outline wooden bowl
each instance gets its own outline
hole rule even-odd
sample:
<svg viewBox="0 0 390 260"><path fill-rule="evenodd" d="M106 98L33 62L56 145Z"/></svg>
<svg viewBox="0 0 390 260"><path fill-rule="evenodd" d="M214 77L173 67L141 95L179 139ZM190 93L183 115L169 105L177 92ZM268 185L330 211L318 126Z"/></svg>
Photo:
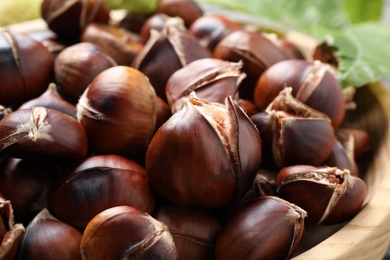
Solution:
<svg viewBox="0 0 390 260"><path fill-rule="evenodd" d="M366 129L372 139L372 149L359 166L367 185L368 193L364 206L358 214L351 220L340 225L307 227L302 242L293 259L382 259L389 247L390 241L390 137L389 133L390 115L390 94L388 90L381 82L356 89L355 100L357 106L356 110L347 112L345 125ZM287 32L285 35L287 39L299 45L301 49L306 55L310 55L315 42L310 38L295 32ZM6 29L21 33L48 28L42 19L36 20L9 26ZM112 16L117 19L124 15L124 11L115 11ZM252 17L247 21L253 21Z"/></svg>

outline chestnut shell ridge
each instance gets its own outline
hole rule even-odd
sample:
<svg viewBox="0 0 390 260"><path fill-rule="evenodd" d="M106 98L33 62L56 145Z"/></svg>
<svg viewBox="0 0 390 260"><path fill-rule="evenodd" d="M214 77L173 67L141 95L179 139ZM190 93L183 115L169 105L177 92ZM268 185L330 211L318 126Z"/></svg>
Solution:
<svg viewBox="0 0 390 260"><path fill-rule="evenodd" d="M364 202L366 195L366 187L364 181L358 177L351 175L348 170L341 170L335 167L316 167L305 165L296 165L289 167L285 167L278 173L277 180L277 192L283 198L305 209L308 213L308 220L313 223L327 225L341 223L353 217L360 209Z"/></svg>
<svg viewBox="0 0 390 260"><path fill-rule="evenodd" d="M247 116L233 101L231 97L227 97L224 105L214 102L208 102L196 97L193 91L188 100L184 101L184 107L176 113L160 128L152 139L146 153L146 166L152 186L160 195L178 204L192 206L200 206L214 208L223 206L243 196L252 183L260 166L261 156L261 141L260 136L256 128Z"/></svg>

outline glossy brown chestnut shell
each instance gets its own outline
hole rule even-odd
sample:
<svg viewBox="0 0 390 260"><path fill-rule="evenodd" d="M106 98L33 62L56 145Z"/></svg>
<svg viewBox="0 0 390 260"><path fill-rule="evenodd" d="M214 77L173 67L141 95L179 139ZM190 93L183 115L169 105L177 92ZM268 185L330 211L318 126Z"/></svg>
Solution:
<svg viewBox="0 0 390 260"><path fill-rule="evenodd" d="M117 65L114 59L101 48L95 44L88 42L81 42L68 47L61 51L55 60L54 67L54 72L55 80L58 85L58 91L64 98L75 104L91 82L100 72Z"/></svg>
<svg viewBox="0 0 390 260"><path fill-rule="evenodd" d="M252 116L254 122L257 126L264 140L263 153L272 152L272 157L276 165L280 168L288 165L301 164L305 164L318 166L324 163L330 155L335 142L335 134L329 118L324 114L313 109L294 98L291 93L292 89L290 86L281 91L265 111L258 116Z"/></svg>
<svg viewBox="0 0 390 260"><path fill-rule="evenodd" d="M1 55L0 64L1 69L0 72L1 83L0 94L0 104L7 107L12 107L15 109L21 104L42 94L47 88L51 79L54 60L53 56L43 44L25 35L7 31L2 31L0 34L0 51Z"/></svg>
<svg viewBox="0 0 390 260"><path fill-rule="evenodd" d="M54 259L59 257L64 260L81 259L80 245L82 234L80 231L65 223L60 221L52 216L47 209L43 209L28 225L17 255L19 259Z"/></svg>
<svg viewBox="0 0 390 260"><path fill-rule="evenodd" d="M261 142L259 133L245 113L233 101L231 97L226 98L225 105L214 102L209 102L199 99L193 93L185 103L183 108L171 116L152 138L146 153L146 167L152 187L162 196L178 204L208 207L212 208L224 206L244 195L251 185L255 177L261 161Z"/></svg>
<svg viewBox="0 0 390 260"><path fill-rule="evenodd" d="M72 42L78 41L82 30L91 22L108 23L110 16L109 14L110 10L103 0L74 0L70 1L66 0L43 0L41 4L41 15L43 19L47 24L49 29L55 32L62 39Z"/></svg>
<svg viewBox="0 0 390 260"><path fill-rule="evenodd" d="M235 213L223 226L217 238L216 247L216 259L289 259L295 251L301 240L304 230L304 220L306 216L306 212L297 206L284 200L274 196L264 196L251 201L239 209Z"/></svg>
<svg viewBox="0 0 390 260"><path fill-rule="evenodd" d="M317 224L338 224L350 219L360 210L366 197L366 186L364 181L358 177L352 176L348 170L343 170L332 167L315 167L307 165L296 165L284 168L278 173L277 180L277 193L283 198L303 208L308 214L308 221Z"/></svg>
<svg viewBox="0 0 390 260"><path fill-rule="evenodd" d="M115 206L126 205L132 206L150 214L154 210L156 198L154 192L150 188L147 174L145 169L135 162L118 155L96 155L85 159L75 166L57 183L52 187L49 197L49 210L56 218L77 228L82 231L91 219L99 213L104 210Z"/></svg>
<svg viewBox="0 0 390 260"><path fill-rule="evenodd" d="M112 57L118 65L130 66L133 61L142 49L143 45L140 41L139 36L123 28L118 27L110 24L90 23L83 31L81 37L81 42L88 42L93 43L98 46L105 51L108 55Z"/></svg>
<svg viewBox="0 0 390 260"><path fill-rule="evenodd" d="M12 112L0 121L0 155L7 157L26 158L35 159L39 161L52 159L59 160L75 160L84 158L87 154L88 143L87 136L84 129L78 121L69 115L53 109L41 107L34 107L31 109L22 109Z"/></svg>
<svg viewBox="0 0 390 260"><path fill-rule="evenodd" d="M94 153L103 154L110 154L112 153L129 156L138 153L143 152L154 132L156 120L156 95L154 90L147 77L139 71L133 68L125 66L115 66L102 72L95 78L84 92L77 105L77 118L86 131L91 149Z"/></svg>
<svg viewBox="0 0 390 260"><path fill-rule="evenodd" d="M221 224L217 220L210 212L202 208L190 207L184 207L168 204L161 205L153 216L158 220L166 224L173 238L179 258L180 259L214 259L215 243L216 237L221 228Z"/></svg>
<svg viewBox="0 0 390 260"><path fill-rule="evenodd" d="M255 104L262 110L268 106L278 94L286 86L292 87L292 94L297 100L327 115L331 120L334 128L338 128L341 124L345 116L346 108L346 103L342 88L331 69L328 65L319 61L310 62L299 59L292 59L276 63L266 70L259 78L255 88L254 97Z"/></svg>
<svg viewBox="0 0 390 260"><path fill-rule="evenodd" d="M94 217L88 224L83 234L80 248L83 259L178 259L176 249L171 235L166 225L152 217L148 214L130 206L119 206L105 210Z"/></svg>
<svg viewBox="0 0 390 260"><path fill-rule="evenodd" d="M215 14L206 14L194 21L191 25L188 30L190 34L194 35L199 41L201 45L207 48L212 52L217 44L227 35L231 32L242 28L242 26L231 20L226 16Z"/></svg>
<svg viewBox="0 0 390 260"><path fill-rule="evenodd" d="M31 109L35 106L39 106L56 110L64 113L76 119L76 112L77 114L76 106L66 100L58 93L57 86L55 83L50 83L46 91L41 95L22 104L18 109Z"/></svg>
<svg viewBox="0 0 390 260"><path fill-rule="evenodd" d="M289 59L289 57L282 51L270 40L261 33L257 32L252 32L242 29L240 30L236 30L230 33L221 40L219 42L216 46L213 52L213 57L221 59L236 62L242 60L243 64L243 71L247 76L243 81L239 91L240 98L251 100L254 100L254 91L257 80L262 73L271 66L281 61Z"/></svg>
<svg viewBox="0 0 390 260"><path fill-rule="evenodd" d="M197 19L203 15L203 11L198 5L195 1L189 0L159 0L156 9L156 13L163 13L171 17L179 17L183 19L184 23L187 28Z"/></svg>
<svg viewBox="0 0 390 260"><path fill-rule="evenodd" d="M56 174L54 167L36 161L13 158L8 158L0 163L0 193L12 203L14 217L17 222L25 225L29 223L34 217L38 213L47 205L47 193L51 185L52 179Z"/></svg>
<svg viewBox="0 0 390 260"><path fill-rule="evenodd" d="M246 76L241 72L242 64L241 62L234 63L212 58L206 58L197 60L178 70L170 77L166 85L166 97L173 113L181 109L183 105L183 99L188 97L190 93L194 91L198 98L212 102L218 102L223 104L227 96L235 97L240 86L241 80Z"/></svg>
<svg viewBox="0 0 390 260"><path fill-rule="evenodd" d="M205 48L200 45L195 37L189 34L180 18L176 17L168 19L165 23L163 30L159 32L155 30L151 30L151 35L144 47L134 60L132 66L145 74L149 78L151 83L155 90L157 95L165 101L167 101L165 90L166 84L169 78L174 72L183 67L196 60L204 58L211 58L211 53Z"/></svg>

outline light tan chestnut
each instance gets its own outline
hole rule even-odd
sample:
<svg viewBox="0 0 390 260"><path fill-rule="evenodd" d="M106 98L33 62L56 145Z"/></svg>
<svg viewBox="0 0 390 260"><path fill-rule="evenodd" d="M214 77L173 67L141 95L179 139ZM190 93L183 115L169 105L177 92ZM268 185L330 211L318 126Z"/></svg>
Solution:
<svg viewBox="0 0 390 260"><path fill-rule="evenodd" d="M184 107L173 115L161 126L152 139L146 153L146 167L152 187L162 196L169 200L182 205L194 205L212 208L223 206L238 199L245 194L253 182L261 161L261 144L260 135L250 119L230 97L226 98L225 105L214 102L208 102L198 98L193 92L185 102Z"/></svg>
<svg viewBox="0 0 390 260"><path fill-rule="evenodd" d="M351 175L348 170L342 170L335 167L315 167L307 165L296 165L284 168L277 174L277 193L283 198L301 207L308 212L308 220L313 223L318 224L337 224L350 219L361 209L366 196L366 186L364 181L358 177Z"/></svg>
<svg viewBox="0 0 390 260"><path fill-rule="evenodd" d="M132 155L143 151L148 143L154 132L156 121L156 95L154 90L147 77L139 71L133 68L125 66L115 66L102 72L93 80L80 99L77 105L77 118L86 131L92 152L99 154L109 154Z"/></svg>
<svg viewBox="0 0 390 260"><path fill-rule="evenodd" d="M171 234L166 225L152 217L148 214L130 206L117 206L106 210L98 214L88 224L83 234L80 247L81 251L82 259L177 259L177 255L175 245Z"/></svg>
<svg viewBox="0 0 390 260"><path fill-rule="evenodd" d="M22 158L30 158L40 160L56 159L61 160L73 160L80 159L86 156L88 146L86 133L81 125L77 120L70 116L57 110L41 107L34 107L31 109L20 109L9 114L0 121L0 156Z"/></svg>

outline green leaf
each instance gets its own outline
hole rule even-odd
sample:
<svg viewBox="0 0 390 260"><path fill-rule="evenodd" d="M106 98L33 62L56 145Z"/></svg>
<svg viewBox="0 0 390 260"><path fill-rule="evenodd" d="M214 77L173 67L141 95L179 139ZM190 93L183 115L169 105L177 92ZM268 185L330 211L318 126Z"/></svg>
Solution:
<svg viewBox="0 0 390 260"><path fill-rule="evenodd" d="M349 18L350 21L355 24L358 23L370 21L379 21L381 17L382 13L382 9L384 5L384 1L382 0L343 0L343 8Z"/></svg>
<svg viewBox="0 0 390 260"><path fill-rule="evenodd" d="M318 0L315 1L309 0L247 0L243 1L231 0L197 0L197 2L209 3L225 7L231 9L245 12L251 14L264 21L270 21L279 23L282 26L299 31L304 33L308 33L312 32L312 27L321 26L329 28L342 28L350 24L348 18L342 9L342 4L340 1Z"/></svg>
<svg viewBox="0 0 390 260"><path fill-rule="evenodd" d="M339 61L339 73L338 78L340 82L344 87L351 86L357 87L377 81L382 77L390 76L390 55L388 43L390 42L390 24L370 23L363 23L349 28L342 31L334 31L328 36L332 39L329 43L338 50L335 54Z"/></svg>
<svg viewBox="0 0 390 260"><path fill-rule="evenodd" d="M134 12L149 13L154 11L156 6L157 6L157 0L144 0L140 1L134 0L106 0L107 3L110 8L114 10L115 9L123 9Z"/></svg>

